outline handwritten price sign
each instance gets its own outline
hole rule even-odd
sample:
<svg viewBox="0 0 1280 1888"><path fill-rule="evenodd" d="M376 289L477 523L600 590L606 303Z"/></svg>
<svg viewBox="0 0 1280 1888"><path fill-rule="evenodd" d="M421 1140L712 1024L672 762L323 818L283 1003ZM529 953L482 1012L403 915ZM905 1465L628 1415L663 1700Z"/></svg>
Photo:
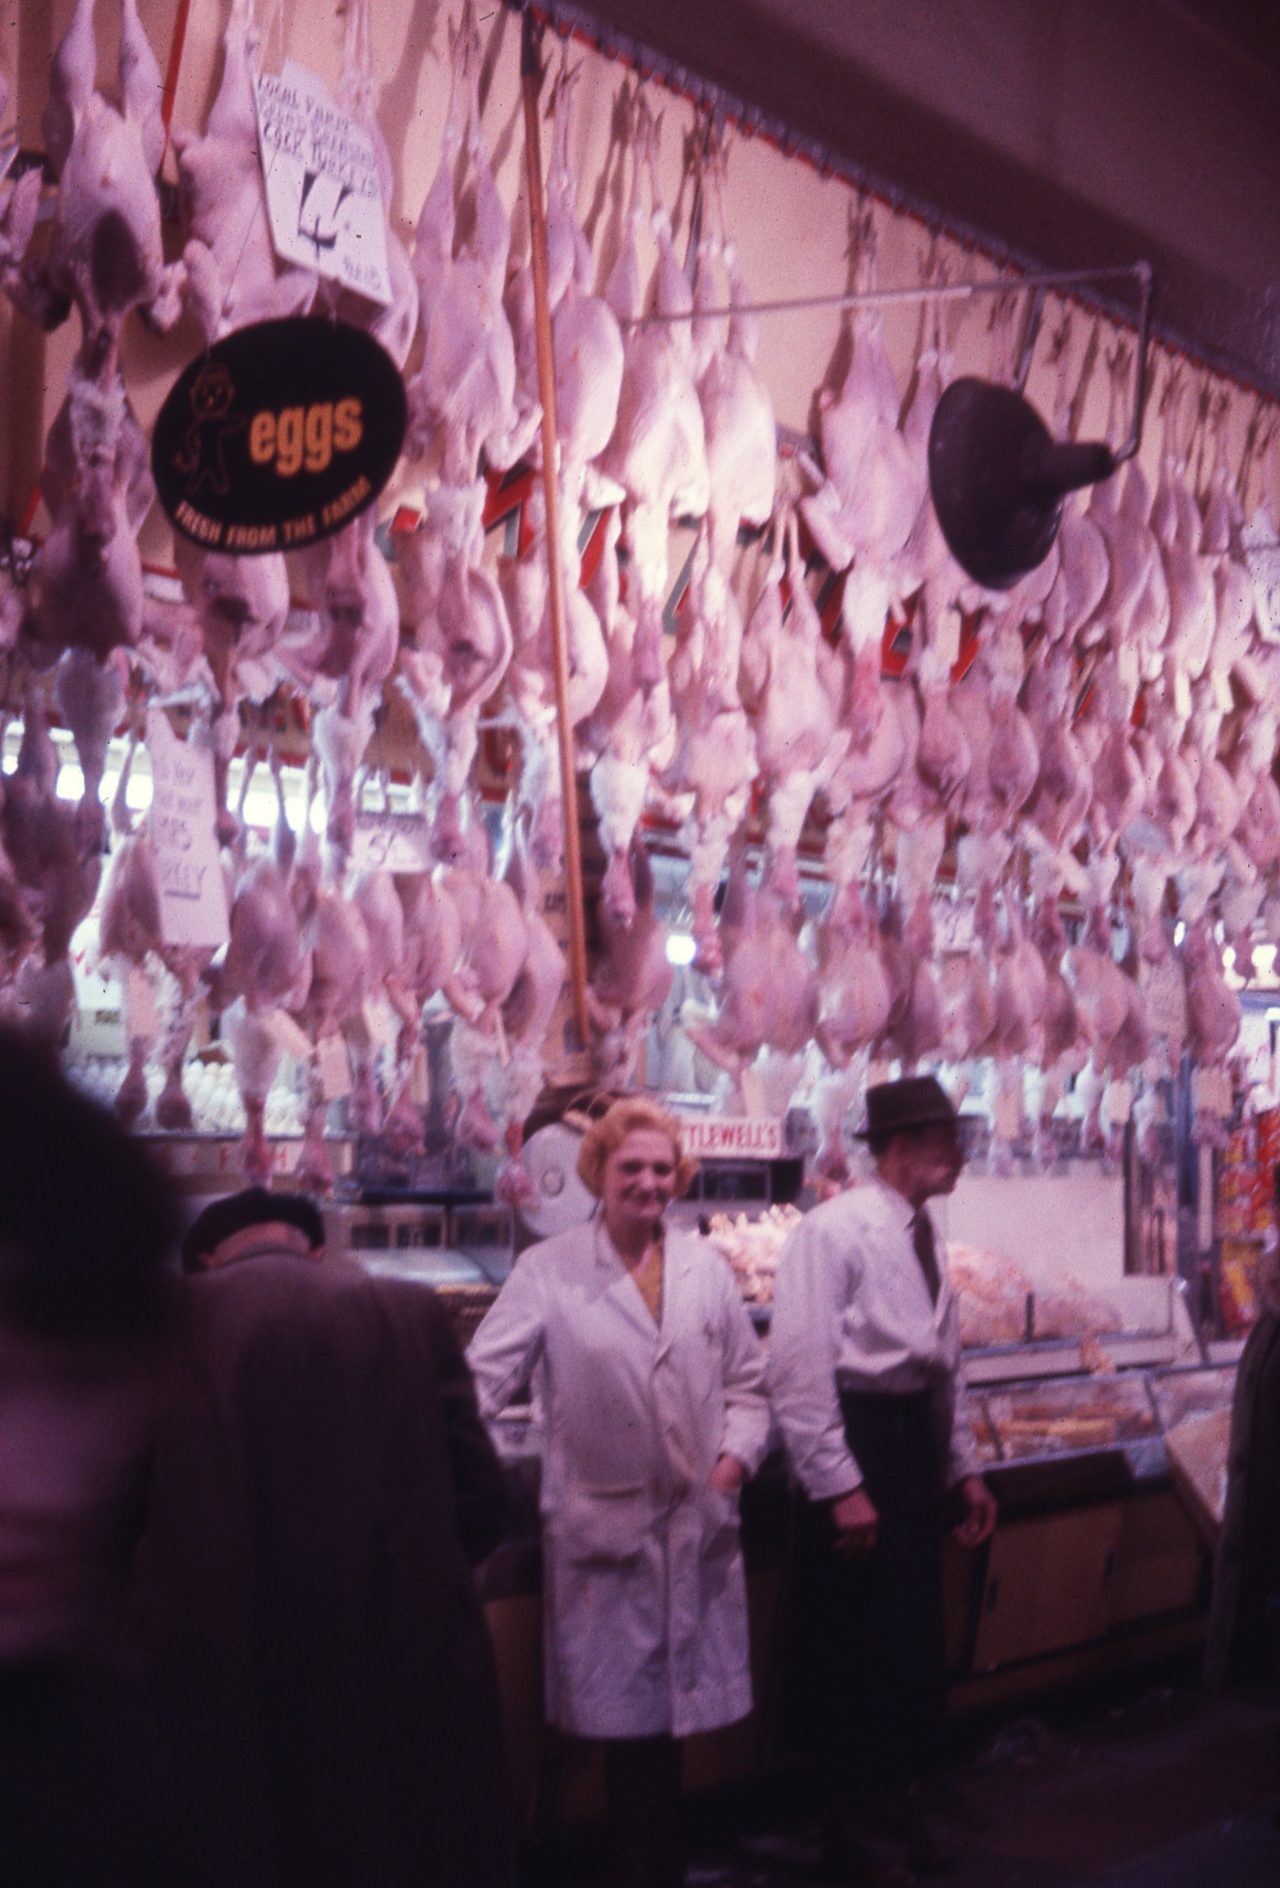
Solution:
<svg viewBox="0 0 1280 1888"><path fill-rule="evenodd" d="M163 711L152 709L148 721L147 747L153 773L153 796L150 821L161 900L161 929L166 944L216 947L228 939L229 925L226 891L215 834L216 807L212 753L177 740Z"/></svg>
<svg viewBox="0 0 1280 1888"><path fill-rule="evenodd" d="M362 814L357 817L352 858L355 869L361 871L386 870L402 874L422 874L430 871L434 863L426 821L421 814Z"/></svg>
<svg viewBox="0 0 1280 1888"><path fill-rule="evenodd" d="M255 86L260 149L273 245L281 260L302 265L386 307L392 299L386 245L386 225L374 148L370 135L334 107L321 80L298 62L287 61L280 75L258 75Z"/></svg>

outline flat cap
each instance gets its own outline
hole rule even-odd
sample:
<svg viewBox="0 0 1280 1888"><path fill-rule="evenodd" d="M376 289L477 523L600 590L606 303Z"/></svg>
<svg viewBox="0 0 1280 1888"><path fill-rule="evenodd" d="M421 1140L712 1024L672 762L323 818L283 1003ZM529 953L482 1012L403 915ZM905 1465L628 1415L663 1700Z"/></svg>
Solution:
<svg viewBox="0 0 1280 1888"><path fill-rule="evenodd" d="M306 1196L271 1192L263 1187L252 1187L214 1201L203 1209L188 1228L181 1245L183 1271L192 1272L201 1269L200 1260L214 1251L223 1240L249 1227L277 1222L298 1228L307 1238L311 1247L322 1247L326 1238L323 1217L315 1202Z"/></svg>

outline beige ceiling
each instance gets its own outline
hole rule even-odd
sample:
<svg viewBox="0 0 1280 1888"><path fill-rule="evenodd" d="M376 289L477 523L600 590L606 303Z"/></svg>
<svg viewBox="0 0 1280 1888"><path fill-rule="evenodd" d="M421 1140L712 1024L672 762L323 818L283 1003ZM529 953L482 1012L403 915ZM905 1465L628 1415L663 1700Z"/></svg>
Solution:
<svg viewBox="0 0 1280 1888"><path fill-rule="evenodd" d="M1239 0L686 0L591 0L553 10L560 26L586 22L621 52L644 49L683 70L692 89L704 87L760 116L767 131L788 127L811 156L828 156L905 201L1028 261L1063 269L1151 260L1156 278L1157 329L1219 367L1280 397L1280 7Z"/></svg>

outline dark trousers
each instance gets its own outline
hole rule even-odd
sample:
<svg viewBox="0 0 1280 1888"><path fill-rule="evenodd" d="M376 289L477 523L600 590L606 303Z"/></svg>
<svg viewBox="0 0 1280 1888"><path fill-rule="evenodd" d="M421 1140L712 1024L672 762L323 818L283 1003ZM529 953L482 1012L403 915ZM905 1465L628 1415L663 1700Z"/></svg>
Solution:
<svg viewBox="0 0 1280 1888"><path fill-rule="evenodd" d="M679 1888L684 1879L680 1824L682 1748L674 1737L660 1735L627 1739L612 1739L604 1742L606 1797L616 1888Z"/></svg>
<svg viewBox="0 0 1280 1888"><path fill-rule="evenodd" d="M143 1690L130 1673L67 1658L47 1657L0 1667L0 1879L16 1888L168 1888L203 1881L191 1857L181 1854L173 1821L176 1780L168 1771Z"/></svg>
<svg viewBox="0 0 1280 1888"><path fill-rule="evenodd" d="M933 1761L943 1720L946 1661L941 1542L948 1513L932 1397L922 1394L843 1393L841 1403L846 1435L880 1519L876 1545L868 1559L854 1563L835 1556L829 1504L800 1503L796 1549L793 1652L786 1717L799 1742L818 1756L833 1786L866 1802L892 1801Z"/></svg>

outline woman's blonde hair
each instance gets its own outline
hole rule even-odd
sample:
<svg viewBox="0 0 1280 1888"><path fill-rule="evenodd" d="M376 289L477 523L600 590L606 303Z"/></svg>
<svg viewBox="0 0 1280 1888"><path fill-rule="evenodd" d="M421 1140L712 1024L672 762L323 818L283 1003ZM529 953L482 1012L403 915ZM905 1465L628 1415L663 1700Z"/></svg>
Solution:
<svg viewBox="0 0 1280 1888"><path fill-rule="evenodd" d="M578 1174L590 1191L598 1198L602 1195L604 1166L610 1154L634 1131L659 1131L670 1140L676 1156L675 1190L678 1198L686 1191L698 1168L698 1161L685 1153L680 1120L657 1103L642 1097L625 1097L612 1104L604 1115L590 1126L584 1137L577 1161Z"/></svg>

